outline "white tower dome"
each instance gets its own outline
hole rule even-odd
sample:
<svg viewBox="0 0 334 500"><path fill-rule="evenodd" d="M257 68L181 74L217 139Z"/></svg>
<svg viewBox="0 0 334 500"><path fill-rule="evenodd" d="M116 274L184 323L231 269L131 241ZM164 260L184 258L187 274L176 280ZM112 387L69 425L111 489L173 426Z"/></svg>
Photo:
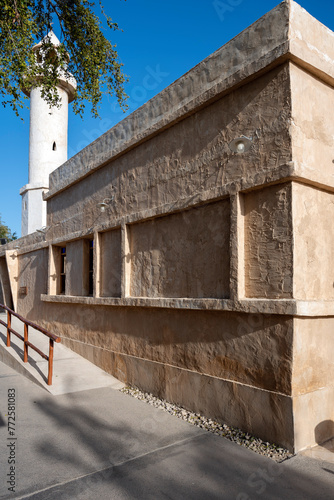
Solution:
<svg viewBox="0 0 334 500"><path fill-rule="evenodd" d="M22 237L46 225L46 203L43 199L43 192L49 189L49 174L67 160L68 105L75 97L76 82L74 78L66 78L64 74L59 73L57 88L61 101L61 107L50 107L41 96L41 87L34 87L24 91L30 98L30 126L29 149L29 173L28 184L21 188L20 193L22 197ZM56 47L61 44L58 39L51 30L46 38ZM42 45L42 40L32 50L37 51Z"/></svg>

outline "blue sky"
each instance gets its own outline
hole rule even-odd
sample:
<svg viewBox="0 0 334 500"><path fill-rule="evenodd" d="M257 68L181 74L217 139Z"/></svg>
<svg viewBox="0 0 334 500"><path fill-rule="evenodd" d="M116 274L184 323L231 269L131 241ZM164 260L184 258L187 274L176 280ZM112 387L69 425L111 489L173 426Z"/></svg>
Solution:
<svg viewBox="0 0 334 500"><path fill-rule="evenodd" d="M129 77L129 82L126 86L130 108L127 115L143 104L198 63L278 4L280 0L170 0L166 1L146 0L103 0L105 9L124 31L111 34L110 38L117 46L120 58L124 65L124 71ZM21 230L21 199L19 189L28 182L29 118L29 111L22 112L23 122L9 109L0 108L1 181L0 196L0 213L4 222L20 236ZM117 106L115 99L105 96L100 111L101 119L93 119L87 109L83 121L69 110L69 126L68 157L72 156L126 116ZM334 31L334 0L301 0L297 2L320 21Z"/></svg>

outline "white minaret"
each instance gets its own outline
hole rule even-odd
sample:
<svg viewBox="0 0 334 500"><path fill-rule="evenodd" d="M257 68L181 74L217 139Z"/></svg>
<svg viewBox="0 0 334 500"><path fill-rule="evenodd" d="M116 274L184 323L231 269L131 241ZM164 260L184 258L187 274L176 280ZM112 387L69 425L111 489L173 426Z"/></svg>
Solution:
<svg viewBox="0 0 334 500"><path fill-rule="evenodd" d="M43 199L43 192L49 189L49 174L67 160L68 105L75 97L76 82L74 78L67 79L60 74L57 87L61 102L60 108L50 107L41 96L41 91L40 87L34 87L28 91L23 89L30 99L30 127L29 150L29 173L28 184L21 188L20 193L22 197L22 237L46 225L46 203ZM61 45L58 39L51 30L47 37L55 47ZM42 41L32 48L36 52L42 47Z"/></svg>

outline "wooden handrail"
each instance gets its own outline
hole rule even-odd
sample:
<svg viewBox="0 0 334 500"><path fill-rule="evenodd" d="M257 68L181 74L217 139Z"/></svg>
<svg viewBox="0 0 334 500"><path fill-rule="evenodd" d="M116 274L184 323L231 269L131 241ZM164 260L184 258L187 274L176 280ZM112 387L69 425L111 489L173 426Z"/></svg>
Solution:
<svg viewBox="0 0 334 500"><path fill-rule="evenodd" d="M45 329L24 318L6 306L0 303L0 310L1 308L7 311L7 323L0 319L0 324L6 327L7 331L7 339L6 346L10 348L10 337L11 333L12 333L24 342L24 354L23 361L28 363L28 347L32 348L36 352L43 358L48 361L48 379L47 384L52 386L53 356L54 342L58 343L61 342L61 338L49 332ZM49 355L46 355L30 342L28 340L28 327L30 326L40 332L49 338ZM21 335L12 328L11 323L11 317L13 316L17 317L20 321L24 323L24 336Z"/></svg>

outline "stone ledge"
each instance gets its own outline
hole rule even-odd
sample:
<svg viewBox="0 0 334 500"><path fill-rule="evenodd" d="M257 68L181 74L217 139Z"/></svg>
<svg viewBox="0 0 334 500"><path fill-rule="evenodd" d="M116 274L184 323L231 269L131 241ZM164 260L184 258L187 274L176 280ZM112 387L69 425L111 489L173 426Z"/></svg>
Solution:
<svg viewBox="0 0 334 500"><path fill-rule="evenodd" d="M253 314L275 314L292 316L311 317L323 317L334 316L334 301L303 301L292 299L243 299L236 301L229 299L201 298L162 298L128 297L123 298L111 297L91 297L41 294L41 302L69 304L84 304L90 306L139 307L196 310L225 311Z"/></svg>
<svg viewBox="0 0 334 500"><path fill-rule="evenodd" d="M156 298L134 297L119 298L115 297L89 297L77 296L55 295L45 295L41 295L41 301L46 302L73 304L78 304L110 306L144 307L154 308L156 307L161 308L215 310L232 310L232 301L229 299L205 299L183 298Z"/></svg>
<svg viewBox="0 0 334 500"><path fill-rule="evenodd" d="M37 232L35 232L28 235L24 236L0 246L0 257L5 257L6 251L11 250L17 250L17 255L22 255L26 253L44 248L49 245L44 240L44 235Z"/></svg>

